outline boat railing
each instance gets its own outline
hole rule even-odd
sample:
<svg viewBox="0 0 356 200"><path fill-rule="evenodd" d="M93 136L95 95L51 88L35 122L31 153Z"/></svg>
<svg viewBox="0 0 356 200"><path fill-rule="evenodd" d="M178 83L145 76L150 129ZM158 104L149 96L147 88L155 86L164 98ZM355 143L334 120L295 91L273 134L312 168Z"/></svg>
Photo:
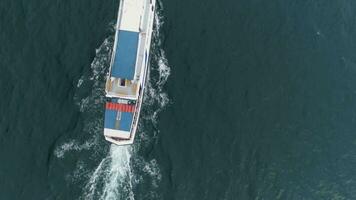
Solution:
<svg viewBox="0 0 356 200"><path fill-rule="evenodd" d="M135 110L133 119L133 123L132 123L134 127L136 125L137 127L138 116L140 111L140 107L143 93L142 95L140 92L139 96L138 101L137 99Z"/></svg>

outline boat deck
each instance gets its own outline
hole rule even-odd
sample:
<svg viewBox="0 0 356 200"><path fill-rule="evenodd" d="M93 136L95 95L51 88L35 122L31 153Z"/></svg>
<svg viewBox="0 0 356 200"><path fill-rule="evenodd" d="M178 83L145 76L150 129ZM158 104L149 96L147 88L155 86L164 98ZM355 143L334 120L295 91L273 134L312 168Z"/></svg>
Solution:
<svg viewBox="0 0 356 200"><path fill-rule="evenodd" d="M118 95L122 97L128 97L128 98L137 96L138 91L138 87L136 82L130 80L126 80L118 78L111 77L107 79L106 86L107 92L109 95L116 96ZM126 86L121 86L124 85Z"/></svg>
<svg viewBox="0 0 356 200"><path fill-rule="evenodd" d="M119 78L124 79L130 80L134 80L134 76L135 72L136 64L137 51L138 47L139 33L137 32L126 31L120 30L117 35L117 48L115 52L114 59L111 71L111 77Z"/></svg>
<svg viewBox="0 0 356 200"><path fill-rule="evenodd" d="M119 9L114 43L110 66L105 87L107 102L105 108L104 133L105 139L117 145L123 145L132 144L135 137L139 117L147 71L153 24L155 0L121 0Z"/></svg>
<svg viewBox="0 0 356 200"><path fill-rule="evenodd" d="M131 126L133 121L133 117L135 112L136 104L126 100L120 99L111 99L111 102L107 102L106 105L105 114L104 127L107 133L110 135L110 131L111 132L115 133L115 136L119 136L121 138L129 138L130 136Z"/></svg>

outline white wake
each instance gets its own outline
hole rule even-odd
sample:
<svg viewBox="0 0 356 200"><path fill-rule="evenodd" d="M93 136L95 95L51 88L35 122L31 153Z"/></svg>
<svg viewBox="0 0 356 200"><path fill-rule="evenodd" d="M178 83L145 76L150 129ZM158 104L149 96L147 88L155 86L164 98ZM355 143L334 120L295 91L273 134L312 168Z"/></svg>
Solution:
<svg viewBox="0 0 356 200"><path fill-rule="evenodd" d="M134 199L132 188L132 179L133 175L131 171L130 161L132 154L132 146L119 146L111 145L109 155L102 160L91 176L84 190L84 194L82 199L92 200L101 199L109 200L126 199Z"/></svg>

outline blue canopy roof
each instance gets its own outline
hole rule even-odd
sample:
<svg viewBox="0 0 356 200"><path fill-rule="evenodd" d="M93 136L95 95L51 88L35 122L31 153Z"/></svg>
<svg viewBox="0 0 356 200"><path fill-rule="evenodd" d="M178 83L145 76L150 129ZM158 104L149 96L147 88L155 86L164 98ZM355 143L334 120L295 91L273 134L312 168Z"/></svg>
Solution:
<svg viewBox="0 0 356 200"><path fill-rule="evenodd" d="M126 131L130 132L131 126L133 119L133 113L127 112L121 112L121 117L118 121L117 119L118 111L116 110L112 110L106 109L105 112L104 128L119 130Z"/></svg>
<svg viewBox="0 0 356 200"><path fill-rule="evenodd" d="M139 33L130 31L119 30L118 34L117 35L117 44L113 65L111 71L111 75L112 77L128 79L128 80L132 80L134 79L134 75L136 62L136 58L138 46L138 43Z"/></svg>

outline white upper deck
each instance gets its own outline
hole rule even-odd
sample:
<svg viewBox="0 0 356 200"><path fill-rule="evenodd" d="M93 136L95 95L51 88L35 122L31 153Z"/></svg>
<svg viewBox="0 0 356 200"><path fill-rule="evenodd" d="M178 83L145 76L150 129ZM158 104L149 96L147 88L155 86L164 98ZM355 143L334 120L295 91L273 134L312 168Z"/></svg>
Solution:
<svg viewBox="0 0 356 200"><path fill-rule="evenodd" d="M140 23L141 19L141 14L142 16L144 6L143 1L144 0L122 0L122 16L121 21L119 25L119 29L122 30L130 31L135 32L139 32Z"/></svg>

